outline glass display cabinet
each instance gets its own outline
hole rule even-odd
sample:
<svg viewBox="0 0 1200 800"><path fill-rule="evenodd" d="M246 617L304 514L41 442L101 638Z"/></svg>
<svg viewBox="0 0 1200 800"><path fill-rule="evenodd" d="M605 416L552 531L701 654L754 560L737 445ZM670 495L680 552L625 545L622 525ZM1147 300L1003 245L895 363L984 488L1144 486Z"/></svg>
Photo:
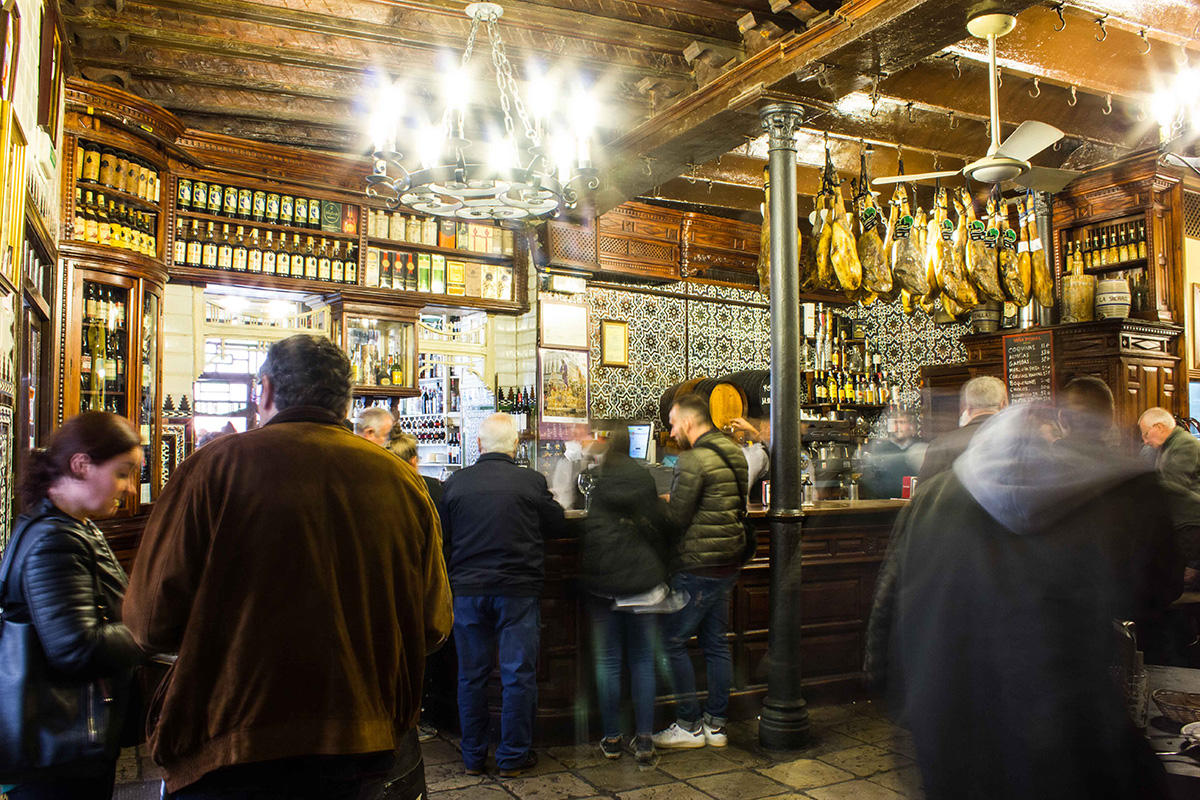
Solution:
<svg viewBox="0 0 1200 800"><path fill-rule="evenodd" d="M351 302L338 295L330 304L332 315L332 339L342 348L351 361L354 396L365 398L399 398L419 395L416 370L418 348L416 330L418 309Z"/></svg>

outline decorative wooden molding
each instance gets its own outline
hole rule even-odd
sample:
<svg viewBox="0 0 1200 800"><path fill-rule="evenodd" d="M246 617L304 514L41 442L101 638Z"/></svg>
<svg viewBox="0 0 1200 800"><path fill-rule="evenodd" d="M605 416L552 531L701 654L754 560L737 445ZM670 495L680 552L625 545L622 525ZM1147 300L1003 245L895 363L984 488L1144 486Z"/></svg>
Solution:
<svg viewBox="0 0 1200 800"><path fill-rule="evenodd" d="M68 108L87 114L93 113L108 116L114 120L139 127L147 134L151 134L173 143L184 131L184 126L177 117L164 109L137 96L114 87L78 78L68 78L66 82L66 99Z"/></svg>

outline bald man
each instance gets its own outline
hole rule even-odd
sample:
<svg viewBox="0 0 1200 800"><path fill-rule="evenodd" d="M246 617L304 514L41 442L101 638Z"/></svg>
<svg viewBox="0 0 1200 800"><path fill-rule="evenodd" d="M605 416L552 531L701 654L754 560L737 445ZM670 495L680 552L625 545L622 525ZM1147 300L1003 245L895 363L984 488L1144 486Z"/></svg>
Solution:
<svg viewBox="0 0 1200 800"><path fill-rule="evenodd" d="M1200 441L1188 431L1178 426L1171 412L1161 407L1153 407L1144 412L1138 421L1142 439L1147 446L1158 449L1156 469L1169 493L1171 511L1180 546L1188 563L1185 579L1186 588L1193 588L1200 584Z"/></svg>

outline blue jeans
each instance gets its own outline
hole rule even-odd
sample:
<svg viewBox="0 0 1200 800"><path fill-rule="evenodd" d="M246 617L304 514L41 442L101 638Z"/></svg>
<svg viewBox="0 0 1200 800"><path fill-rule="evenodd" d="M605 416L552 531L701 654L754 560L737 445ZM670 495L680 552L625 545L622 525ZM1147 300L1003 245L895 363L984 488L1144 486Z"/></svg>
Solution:
<svg viewBox="0 0 1200 800"><path fill-rule="evenodd" d="M725 724L732 679L732 660L726 635L729 627L729 597L738 577L737 573L723 578L704 577L680 572L672 578L672 589L689 593L688 604L665 619L665 646L676 703L676 720L693 728L701 721L701 711L697 700L695 671L687 651L688 640L695 634L705 657L708 689L705 715L711 725L719 727Z"/></svg>
<svg viewBox="0 0 1200 800"><path fill-rule="evenodd" d="M588 595L587 606L592 624L594 650L596 661L596 683L604 737L617 737L621 735L620 718L621 683L624 655L628 655L631 691L635 718L636 734L652 734L656 691L654 668L654 656L657 633L657 615L612 610L612 600Z"/></svg>
<svg viewBox="0 0 1200 800"><path fill-rule="evenodd" d="M498 660L502 689L501 742L495 752L496 765L503 770L523 766L532 747L533 721L537 705L536 664L540 638L540 600L535 597L467 596L454 598L454 634L459 664L458 701L462 734L461 747L464 765L468 768L482 768L487 757L490 721L485 691L492 664L493 652L498 648Z"/></svg>

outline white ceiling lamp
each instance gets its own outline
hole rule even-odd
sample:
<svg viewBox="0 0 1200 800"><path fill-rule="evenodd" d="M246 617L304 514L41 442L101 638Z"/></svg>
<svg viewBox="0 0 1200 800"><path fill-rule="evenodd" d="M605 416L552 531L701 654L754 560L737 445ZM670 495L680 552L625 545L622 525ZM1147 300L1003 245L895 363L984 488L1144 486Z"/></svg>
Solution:
<svg viewBox="0 0 1200 800"><path fill-rule="evenodd" d="M592 98L582 91L571 99L572 130L549 133L549 109L544 92L535 91L535 120L531 121L518 89L497 23L504 10L495 3L473 3L464 10L472 22L459 69L447 74L445 106L441 126L411 133L410 146L420 156L421 168L411 172L403 166L395 137L403 101L393 86L382 94L374 119L374 170L367 180L367 194L384 198L392 209L403 205L422 214L467 219L511 220L546 217L555 214L560 207L575 207L581 190L598 188L598 173L591 161L591 136L596 114ZM504 133L496 136L483 153L472 152L472 142L464 137L464 117L470 96L468 70L480 26L486 30L504 122Z"/></svg>

